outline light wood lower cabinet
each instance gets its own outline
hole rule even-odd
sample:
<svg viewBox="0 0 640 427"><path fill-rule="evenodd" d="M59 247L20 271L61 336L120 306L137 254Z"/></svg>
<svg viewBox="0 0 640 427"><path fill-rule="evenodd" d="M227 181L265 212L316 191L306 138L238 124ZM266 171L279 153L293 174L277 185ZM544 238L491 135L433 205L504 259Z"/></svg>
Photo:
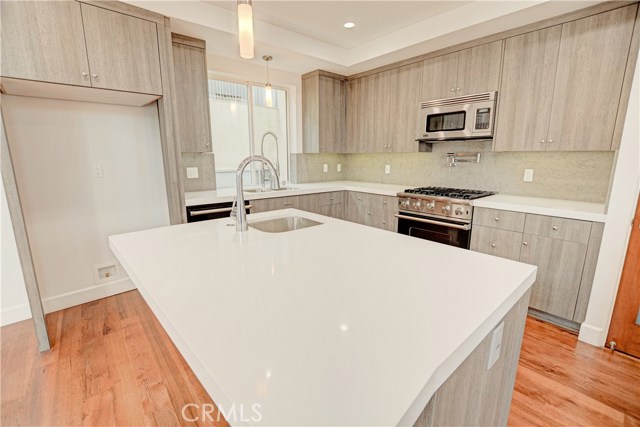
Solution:
<svg viewBox="0 0 640 427"><path fill-rule="evenodd" d="M397 213L397 199L396 197L356 192L348 192L346 199L346 206L345 219L349 221L374 227L394 232L397 232L397 219L394 214Z"/></svg>
<svg viewBox="0 0 640 427"><path fill-rule="evenodd" d="M597 261L602 236L603 224L570 219L482 208L475 208L470 249L476 251L538 266L537 280L532 289L530 306L537 310L578 323L584 321Z"/></svg>
<svg viewBox="0 0 640 427"><path fill-rule="evenodd" d="M284 209L294 208L335 218L342 219L344 210L343 209L344 192L333 192L295 196L280 197L252 200L250 202L253 207L251 212L256 213Z"/></svg>

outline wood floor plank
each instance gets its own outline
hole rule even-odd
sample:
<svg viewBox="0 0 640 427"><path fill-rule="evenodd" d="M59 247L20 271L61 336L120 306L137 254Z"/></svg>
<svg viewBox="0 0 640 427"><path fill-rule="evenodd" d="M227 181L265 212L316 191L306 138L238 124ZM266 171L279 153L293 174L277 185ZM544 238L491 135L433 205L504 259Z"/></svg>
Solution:
<svg viewBox="0 0 640 427"><path fill-rule="evenodd" d="M27 321L0 328L0 406L2 426L58 425L63 426L229 426L217 409L209 420L201 420L202 412L196 409L213 402L138 292L132 291L47 315L47 324L52 336L52 351L39 354L32 324ZM509 421L509 426L607 426L640 427L640 360L618 353L580 343L574 334L536 319L528 318ZM190 418L199 418L192 422L181 418L185 404L195 404L184 413Z"/></svg>

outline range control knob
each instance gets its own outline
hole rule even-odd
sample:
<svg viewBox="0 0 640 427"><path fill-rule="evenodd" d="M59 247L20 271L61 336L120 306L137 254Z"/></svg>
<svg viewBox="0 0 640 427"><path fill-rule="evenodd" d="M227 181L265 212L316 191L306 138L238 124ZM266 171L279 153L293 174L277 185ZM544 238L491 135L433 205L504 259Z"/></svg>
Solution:
<svg viewBox="0 0 640 427"><path fill-rule="evenodd" d="M451 210L451 206L450 205L446 205L442 207L442 212L445 214L449 214Z"/></svg>
<svg viewBox="0 0 640 427"><path fill-rule="evenodd" d="M408 199L403 199L405 200L401 200L400 203L401 207L408 208L410 203Z"/></svg>
<svg viewBox="0 0 640 427"><path fill-rule="evenodd" d="M426 208L429 210L434 210L435 208L435 202L433 201L429 201L428 203L427 201Z"/></svg>
<svg viewBox="0 0 640 427"><path fill-rule="evenodd" d="M413 203L413 207L415 210L419 210L421 206L421 202L420 201L416 201Z"/></svg>
<svg viewBox="0 0 640 427"><path fill-rule="evenodd" d="M455 210L455 215L461 215L465 212L464 211L461 207L457 207Z"/></svg>

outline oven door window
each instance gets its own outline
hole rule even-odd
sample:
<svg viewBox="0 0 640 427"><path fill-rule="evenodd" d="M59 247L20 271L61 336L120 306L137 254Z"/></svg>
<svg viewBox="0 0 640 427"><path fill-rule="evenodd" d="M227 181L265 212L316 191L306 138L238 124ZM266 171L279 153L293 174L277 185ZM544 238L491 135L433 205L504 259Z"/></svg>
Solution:
<svg viewBox="0 0 640 427"><path fill-rule="evenodd" d="M465 129L466 111L456 111L458 112L453 112L433 114L428 115L426 121L426 131L429 132L452 131L459 131Z"/></svg>

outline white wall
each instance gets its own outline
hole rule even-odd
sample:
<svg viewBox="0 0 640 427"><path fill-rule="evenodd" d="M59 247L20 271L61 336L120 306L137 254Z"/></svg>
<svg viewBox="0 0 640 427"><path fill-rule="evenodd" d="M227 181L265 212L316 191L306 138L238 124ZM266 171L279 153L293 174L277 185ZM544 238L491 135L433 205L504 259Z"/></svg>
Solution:
<svg viewBox="0 0 640 427"><path fill-rule="evenodd" d="M1 199L0 224L1 222L0 235L1 240L0 251L0 325L13 323L30 318L31 316L28 304L27 295L24 284L13 231L4 190L4 186L0 186Z"/></svg>
<svg viewBox="0 0 640 427"><path fill-rule="evenodd" d="M145 107L132 107L21 97L3 96L3 109L8 140L10 145L26 223L45 312L53 311L131 289L133 285L119 265L117 277L105 284L97 284L94 278L94 266L103 263L117 263L108 246L108 235L162 226L169 224L157 110L155 103ZM26 301L19 290L23 285L17 257L13 256L12 236L5 232L5 221L3 216L2 246L9 248L7 256L3 250L2 263L3 312L12 304ZM102 165L104 178L93 178L93 165Z"/></svg>
<svg viewBox="0 0 640 427"><path fill-rule="evenodd" d="M618 153L613 181L610 193L607 216L602 243L585 321L581 325L579 339L596 346L603 346L606 340L627 248L640 185L640 60L636 67L620 149Z"/></svg>

